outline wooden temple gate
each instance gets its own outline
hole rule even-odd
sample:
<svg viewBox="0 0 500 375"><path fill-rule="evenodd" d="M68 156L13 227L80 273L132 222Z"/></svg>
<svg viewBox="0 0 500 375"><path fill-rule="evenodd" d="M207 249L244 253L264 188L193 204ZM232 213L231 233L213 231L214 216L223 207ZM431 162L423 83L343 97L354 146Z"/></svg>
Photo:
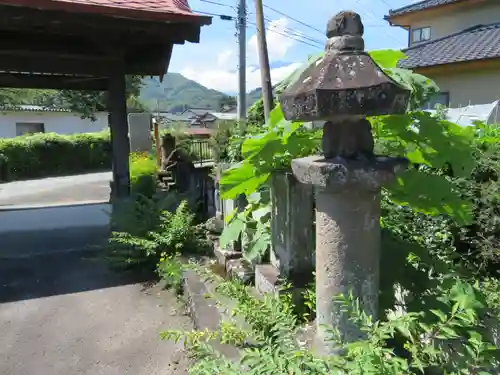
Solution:
<svg viewBox="0 0 500 375"><path fill-rule="evenodd" d="M185 0L0 0L0 87L19 88L90 90L108 90L109 121L113 153L113 175L114 197L121 198L129 195L130 187L128 154L130 150L128 130L125 85L125 75L158 76L162 78L168 68L174 44L189 42L198 43L201 26L210 24L212 18L193 14Z"/></svg>

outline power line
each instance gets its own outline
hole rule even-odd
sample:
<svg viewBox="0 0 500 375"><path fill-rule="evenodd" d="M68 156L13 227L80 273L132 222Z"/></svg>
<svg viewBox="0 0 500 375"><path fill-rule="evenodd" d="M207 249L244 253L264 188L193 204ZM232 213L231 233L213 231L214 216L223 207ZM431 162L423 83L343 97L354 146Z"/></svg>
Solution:
<svg viewBox="0 0 500 375"><path fill-rule="evenodd" d="M199 1L215 5L231 8L236 10L237 9L233 6L228 4L221 3L216 1L208 0L201 0Z"/></svg>
<svg viewBox="0 0 500 375"><path fill-rule="evenodd" d="M287 38L298 42L315 48L319 48L320 46L310 43L302 39L297 38L283 33L279 31L275 30L271 28L267 28L267 31L272 32L278 34ZM258 30L256 23L249 21L246 22L252 25Z"/></svg>
<svg viewBox="0 0 500 375"><path fill-rule="evenodd" d="M386 0L379 0L384 3L388 6L389 6L390 9L392 9L393 5L392 5Z"/></svg>
<svg viewBox="0 0 500 375"><path fill-rule="evenodd" d="M282 11L276 9L265 4L262 5L267 8L277 13L290 19L291 20L296 22L310 29L325 35L325 32L318 29L300 20L290 16ZM368 10L368 12L365 11L365 14L377 21L379 20L372 14L374 14L373 10L365 5ZM385 30L384 31L385 34L397 42L401 42L401 41ZM378 25L367 25L367 27L381 27L384 25ZM381 0L383 2L391 7L387 0ZM355 0L360 6L362 5L359 0Z"/></svg>
<svg viewBox="0 0 500 375"><path fill-rule="evenodd" d="M226 4L214 1L208 0L199 0L199 1L215 5L226 7L234 8L234 7L228 4Z"/></svg>
<svg viewBox="0 0 500 375"><path fill-rule="evenodd" d="M272 28L267 28L268 31L275 33L287 38L309 46L316 48L323 48L323 42L313 38L297 30L286 28L282 31L288 31L293 35L286 34L280 31L276 30ZM230 21L232 20L236 21L237 17L229 15L202 11L191 10L196 13L203 14L215 17L218 17L222 20ZM256 27L256 23L249 21L246 22L250 24ZM208 3L216 3L210 0L201 0ZM301 24L307 25L300 21L294 19L290 17L290 18ZM230 6L227 4L217 3L219 5ZM269 18L266 18L267 21L272 22ZM289 16L283 13L285 17Z"/></svg>
<svg viewBox="0 0 500 375"><path fill-rule="evenodd" d="M273 11L290 19L291 20L296 22L310 29L320 33L323 35L325 35L325 31L322 31L312 26L311 26L304 22L290 16L265 4L262 5L272 11Z"/></svg>
<svg viewBox="0 0 500 375"><path fill-rule="evenodd" d="M200 14L209 15L209 16L218 17L222 20L228 21L235 20L236 20L236 17L228 15L220 14L213 13L209 12L202 11L192 10L192 12Z"/></svg>
<svg viewBox="0 0 500 375"><path fill-rule="evenodd" d="M288 35L273 29L267 29L274 33L276 33L285 37L292 40L297 41L310 46L315 47L323 47L324 43L305 34L298 30L290 28L286 28L282 31L286 32L287 31L293 35ZM201 11L193 10L193 12L207 15L215 17L219 17L220 19L228 21L233 20L237 20L237 17L228 15ZM256 24L250 21L246 21L254 26ZM269 18L265 18L269 22L273 22ZM209 2L209 0L204 1ZM311 43L316 43L316 45Z"/></svg>
<svg viewBox="0 0 500 375"><path fill-rule="evenodd" d="M308 40L314 43L316 43L322 46L324 45L324 42L318 39L309 36L298 30L291 28L285 27L282 32L288 32L300 38ZM275 22L268 17L264 17L265 20L269 22Z"/></svg>
<svg viewBox="0 0 500 375"><path fill-rule="evenodd" d="M368 7L365 3L364 7L369 11L364 11L365 15L366 14L373 19L373 20L378 21L378 18L374 15L375 13L372 8ZM383 30L386 35L399 43L402 42L399 40L386 30L385 29ZM360 5L363 9L363 4L361 4L360 0L354 0Z"/></svg>

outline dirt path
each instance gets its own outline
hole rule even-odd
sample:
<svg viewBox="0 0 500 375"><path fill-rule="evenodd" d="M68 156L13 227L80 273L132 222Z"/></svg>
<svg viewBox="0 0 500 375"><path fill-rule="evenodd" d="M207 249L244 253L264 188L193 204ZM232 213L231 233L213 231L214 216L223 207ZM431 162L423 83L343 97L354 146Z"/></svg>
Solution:
<svg viewBox="0 0 500 375"><path fill-rule="evenodd" d="M166 329L190 328L189 319L180 312L175 296L156 287L145 290L142 284L110 272L97 257L98 253L87 251L33 256L28 259L0 259L0 374L5 375L176 375L185 374L185 362L180 345L159 340L159 332Z"/></svg>

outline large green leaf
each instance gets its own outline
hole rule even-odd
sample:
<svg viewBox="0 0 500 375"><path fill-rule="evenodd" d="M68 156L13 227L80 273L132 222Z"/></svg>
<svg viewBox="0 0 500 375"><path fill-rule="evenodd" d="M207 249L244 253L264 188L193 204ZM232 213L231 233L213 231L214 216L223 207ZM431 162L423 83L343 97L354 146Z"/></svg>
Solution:
<svg viewBox="0 0 500 375"><path fill-rule="evenodd" d="M277 142L281 143L281 139L279 138L277 133L270 131L265 133L259 134L248 138L242 143L241 150L242 154L245 159L249 159L253 157L259 153L265 152L266 148L272 147L273 142Z"/></svg>
<svg viewBox="0 0 500 375"><path fill-rule="evenodd" d="M221 189L221 197L224 199L235 199L241 195L244 194L248 196L257 191L259 187L265 183L270 178L270 173L263 173L259 174L253 165L252 165L247 161L243 161L236 166L224 172L219 182Z"/></svg>
<svg viewBox="0 0 500 375"><path fill-rule="evenodd" d="M383 71L390 76L397 83L411 91L411 98L409 108L409 110L417 110L423 106L427 101L427 100L440 91L440 90L434 81L429 78L419 74L414 73L410 70L398 68L390 68Z"/></svg>
<svg viewBox="0 0 500 375"><path fill-rule="evenodd" d="M266 218L271 214L271 206L272 205L268 204L267 205L259 207L259 208L252 212L252 218L257 221L261 221Z"/></svg>
<svg viewBox="0 0 500 375"><path fill-rule="evenodd" d="M396 68L399 60L407 58L407 57L402 51L398 50L376 50L374 51L370 51L369 54L376 63L382 68L387 69L392 68Z"/></svg>
<svg viewBox="0 0 500 375"><path fill-rule="evenodd" d="M232 244L235 240L236 242L245 228L246 223L244 219L241 215L237 215L229 224L225 226L221 235L219 239L221 248L225 248Z"/></svg>
<svg viewBox="0 0 500 375"><path fill-rule="evenodd" d="M253 260L258 259L264 255L269 247L271 241L271 237L269 232L264 230L260 230L255 233L254 238L249 247L245 252L245 258L250 261L255 261Z"/></svg>
<svg viewBox="0 0 500 375"><path fill-rule="evenodd" d="M460 198L453 190L453 186L449 180L443 176L434 175L413 169L407 171L397 178L395 183L387 187L391 200L398 204L411 207L415 210L426 214L435 215L442 214L451 217L461 224L466 225L471 223L472 219L472 212L470 203Z"/></svg>

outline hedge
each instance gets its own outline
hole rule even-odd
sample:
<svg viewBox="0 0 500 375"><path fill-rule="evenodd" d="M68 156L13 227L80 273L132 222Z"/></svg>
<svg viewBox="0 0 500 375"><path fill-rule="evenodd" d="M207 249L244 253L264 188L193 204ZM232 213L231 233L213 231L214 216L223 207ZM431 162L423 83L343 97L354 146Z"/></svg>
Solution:
<svg viewBox="0 0 500 375"><path fill-rule="evenodd" d="M0 139L0 178L2 182L51 176L79 174L111 169L112 161L112 155L109 132L104 132L69 135L62 135L54 133L42 133L23 136L7 139Z"/></svg>
<svg viewBox="0 0 500 375"><path fill-rule="evenodd" d="M112 161L112 152L109 131L68 135L63 135L55 133L40 133L5 139L0 139L0 182L56 176L87 173L111 169ZM197 138L177 134L176 137L193 161L211 159L211 149L205 148L201 149L202 155L200 155L200 149L189 142ZM163 137L168 131L162 131ZM155 147L153 136L153 152Z"/></svg>
<svg viewBox="0 0 500 375"><path fill-rule="evenodd" d="M455 191L472 204L473 220L470 225L462 226L446 217L440 216L435 217L414 212L408 207L399 207L384 199L382 203L384 214L384 223L389 230L410 243L414 243L438 256L447 254L464 265L474 275L483 277L498 276L500 268L500 143L489 141L500 136L500 125L490 125L485 127L490 133L478 133L474 155L477 164L472 174L467 178L455 178L451 173L447 173Z"/></svg>

